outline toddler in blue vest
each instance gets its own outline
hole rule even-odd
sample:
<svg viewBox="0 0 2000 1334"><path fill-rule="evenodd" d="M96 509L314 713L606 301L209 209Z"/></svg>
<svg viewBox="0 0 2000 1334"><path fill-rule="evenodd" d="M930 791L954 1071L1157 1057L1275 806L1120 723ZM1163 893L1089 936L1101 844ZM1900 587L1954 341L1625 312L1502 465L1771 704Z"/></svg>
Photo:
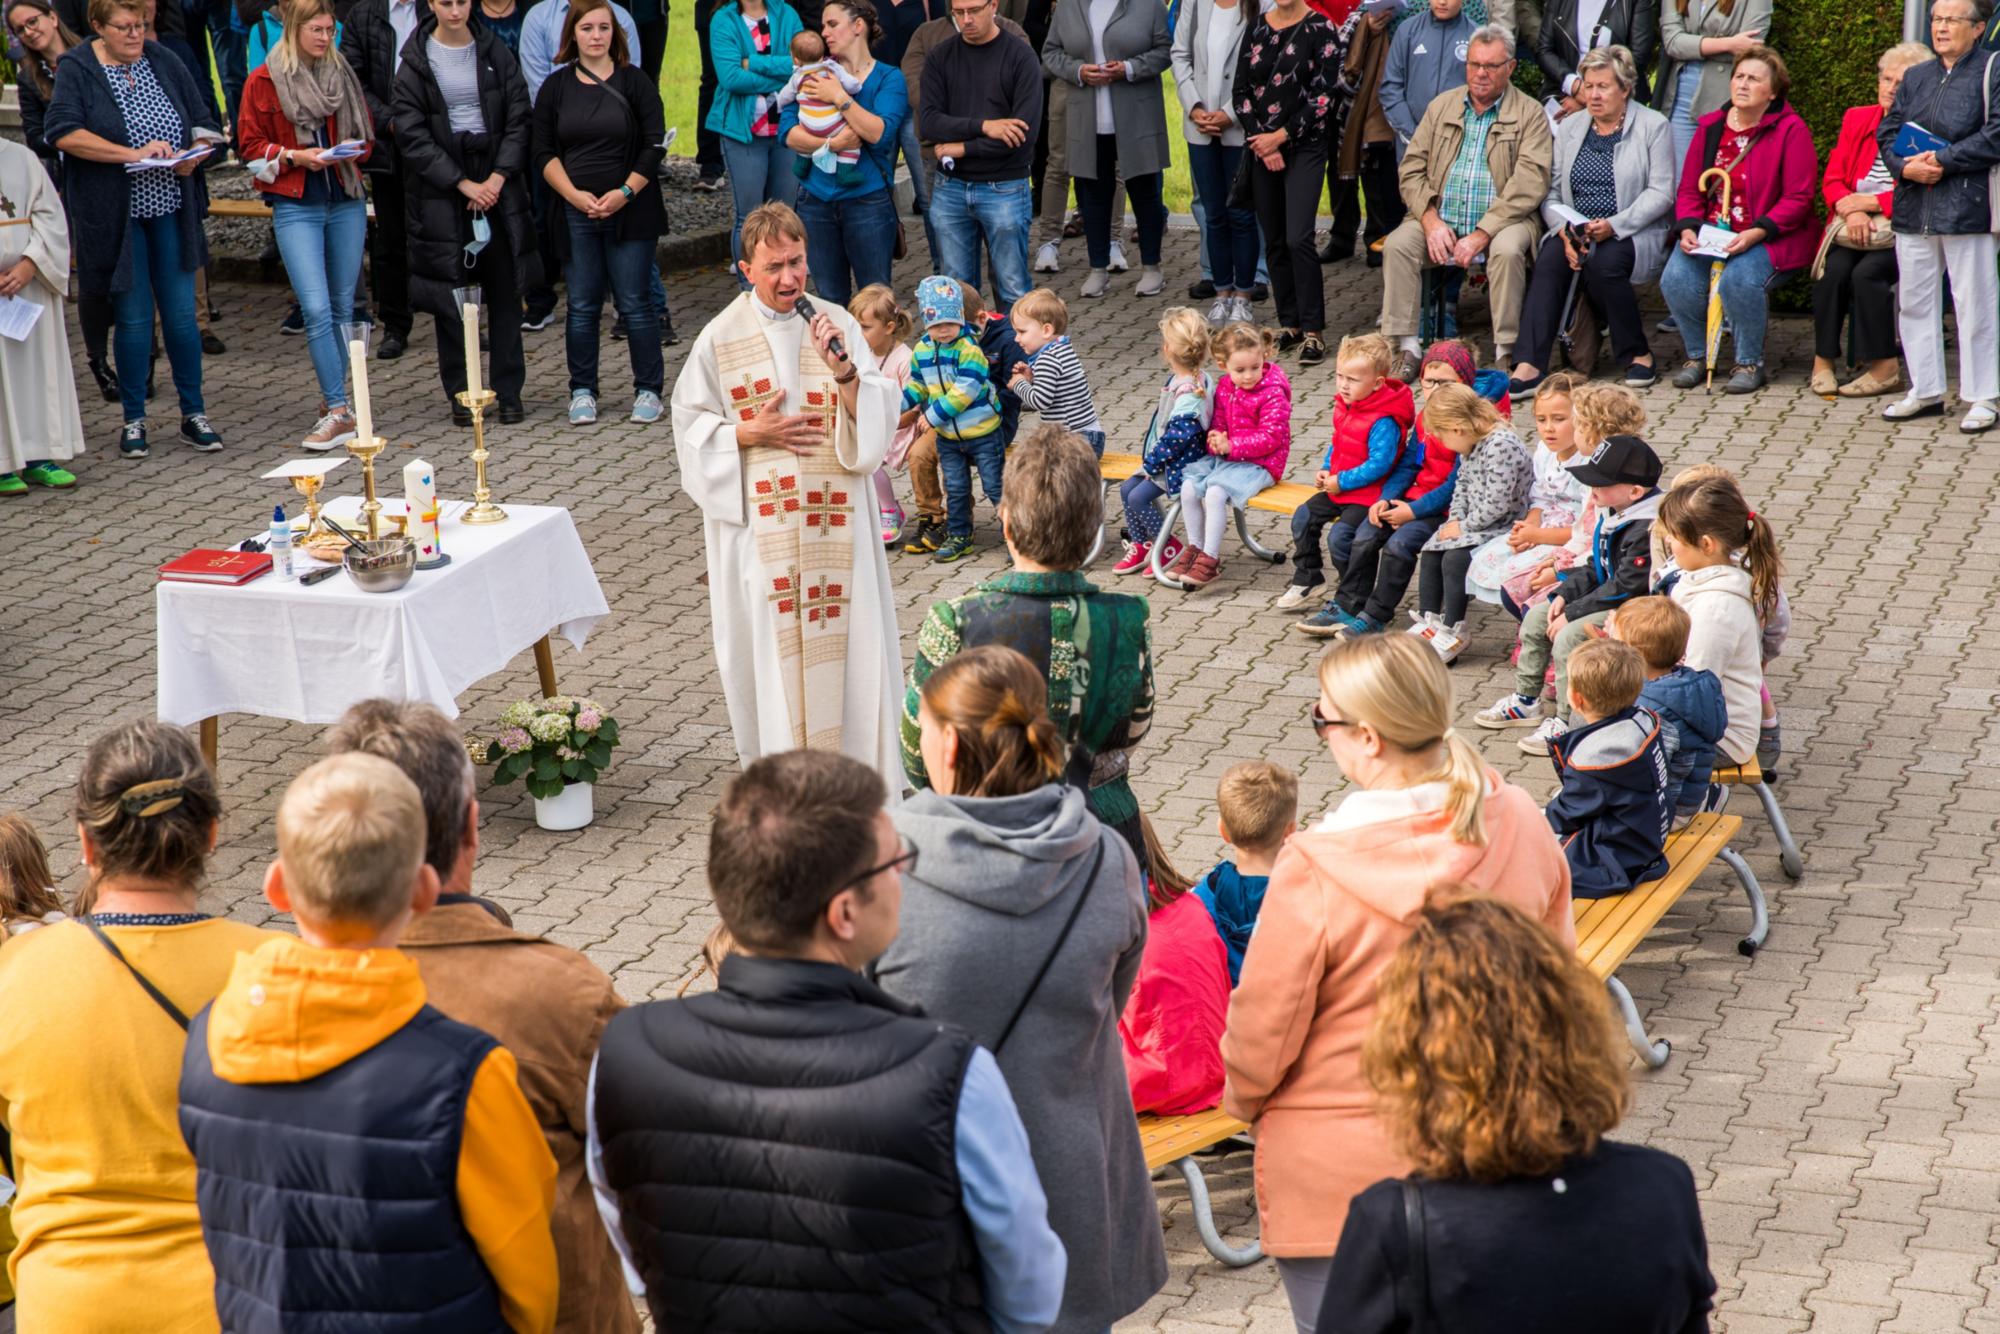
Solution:
<svg viewBox="0 0 2000 1334"><path fill-rule="evenodd" d="M433 907L441 885L424 858L427 824L418 790L394 764L373 755L348 752L316 763L291 784L277 813L278 858L266 874L265 895L275 908L294 914L300 933L238 956L225 989L190 1023L180 1091L180 1127L197 1166L196 1192L222 1326L231 1331L277 1331L283 1328L393 1328L405 1334L552 1331L557 1305L557 1268L550 1223L556 1165L519 1085L513 1056L490 1037L431 1009L416 965L394 947L412 917Z"/></svg>
<svg viewBox="0 0 2000 1334"><path fill-rule="evenodd" d="M1223 859L1192 890L1208 909L1225 946L1231 988L1238 983L1242 961L1261 908L1271 869L1286 840L1296 831L1298 780L1294 772L1264 761L1244 761L1228 768L1218 783L1218 834L1236 849L1236 860Z"/></svg>

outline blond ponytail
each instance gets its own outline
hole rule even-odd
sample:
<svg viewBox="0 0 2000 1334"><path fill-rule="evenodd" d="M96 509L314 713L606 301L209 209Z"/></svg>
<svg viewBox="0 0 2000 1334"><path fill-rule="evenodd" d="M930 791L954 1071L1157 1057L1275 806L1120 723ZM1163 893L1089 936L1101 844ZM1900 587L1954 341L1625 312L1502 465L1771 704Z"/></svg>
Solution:
<svg viewBox="0 0 2000 1334"><path fill-rule="evenodd" d="M1322 658L1318 674L1321 687L1347 720L1367 723L1389 745L1410 754L1427 754L1443 746L1442 762L1430 779L1448 784L1447 809L1451 816L1451 836L1457 843L1485 846L1484 805L1487 793L1487 768L1478 751L1451 728L1453 697L1449 674L1435 652L1421 640L1402 634L1377 634L1335 644Z"/></svg>

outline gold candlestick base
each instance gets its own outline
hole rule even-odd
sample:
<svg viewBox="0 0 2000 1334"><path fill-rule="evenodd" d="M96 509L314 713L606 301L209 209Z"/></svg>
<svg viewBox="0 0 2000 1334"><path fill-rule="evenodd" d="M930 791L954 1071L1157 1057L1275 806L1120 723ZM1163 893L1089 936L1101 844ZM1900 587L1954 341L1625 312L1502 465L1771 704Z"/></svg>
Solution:
<svg viewBox="0 0 2000 1334"><path fill-rule="evenodd" d="M485 411L495 403L497 396L493 390L483 389L475 393L464 390L455 395L457 401L472 413L475 445L471 458L475 465L476 479L473 506L460 517L460 521L469 524L486 524L504 521L509 517L502 508L491 501L486 475L487 450L484 439L483 420Z"/></svg>
<svg viewBox="0 0 2000 1334"><path fill-rule="evenodd" d="M348 442L345 448L362 463L365 499L362 508L366 537L370 540L380 539L380 513L382 508L376 493L375 459L389 444L384 438L377 436L365 441L358 437Z"/></svg>

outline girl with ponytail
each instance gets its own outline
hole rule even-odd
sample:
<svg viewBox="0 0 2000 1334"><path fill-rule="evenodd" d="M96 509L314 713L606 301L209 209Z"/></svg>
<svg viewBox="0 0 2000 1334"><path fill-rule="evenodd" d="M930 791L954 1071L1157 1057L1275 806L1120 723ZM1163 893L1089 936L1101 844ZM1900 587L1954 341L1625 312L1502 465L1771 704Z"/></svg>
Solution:
<svg viewBox="0 0 2000 1334"><path fill-rule="evenodd" d="M1655 524L1680 570L1670 597L1688 613L1691 625L1684 663L1691 669L1713 671L1722 683L1729 721L1719 748L1736 764L1744 763L1757 752L1765 698L1763 676L1764 621L1776 616L1783 565L1779 547L1768 519L1752 510L1733 477L1709 475L1670 490L1661 502Z"/></svg>
<svg viewBox="0 0 2000 1334"><path fill-rule="evenodd" d="M1550 825L1531 796L1500 778L1452 725L1454 702L1448 671L1433 649L1410 635L1371 635L1335 644L1322 658L1306 720L1352 788L1319 824L1292 837L1278 857L1231 1001L1222 1052L1227 1074L1223 1110L1256 1125L1258 1199L1263 1249L1276 1258L1298 1328L1312 1331L1350 1200L1375 1180L1406 1175L1411 1166L1376 1112L1376 1098L1361 1070L1361 1050L1374 1014L1378 978L1436 893L1456 885L1511 902L1542 923L1566 951L1575 949L1569 869Z"/></svg>
<svg viewBox="0 0 2000 1334"><path fill-rule="evenodd" d="M891 814L916 863L903 875L900 935L869 973L886 991L970 1032L996 1059L1026 1128L1048 1204L1048 1221L1068 1250L1068 1275L1056 1330L1101 1331L1144 1304L1168 1278L1163 1243L1128 1084L1118 1023L1140 968L1148 910L1144 879L1130 843L1091 814L1084 789L1061 782L1068 749L1048 715L1046 679L1019 651L992 643L963 650L934 667L914 693L919 748L928 784Z"/></svg>

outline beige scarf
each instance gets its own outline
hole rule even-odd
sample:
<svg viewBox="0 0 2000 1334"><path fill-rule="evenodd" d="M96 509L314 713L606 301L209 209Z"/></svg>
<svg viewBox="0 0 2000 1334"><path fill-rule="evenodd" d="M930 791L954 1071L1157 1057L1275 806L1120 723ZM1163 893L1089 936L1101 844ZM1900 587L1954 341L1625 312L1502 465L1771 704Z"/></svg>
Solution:
<svg viewBox="0 0 2000 1334"><path fill-rule="evenodd" d="M300 58L292 69L282 47L273 50L267 64L282 113L296 128L302 145L312 145L331 117L334 122L334 143L371 137L371 121L360 84L336 45L317 62ZM357 164L351 160L334 164L333 169L348 199L363 198L363 185Z"/></svg>
<svg viewBox="0 0 2000 1334"><path fill-rule="evenodd" d="M848 613L854 569L858 497L867 484L842 466L858 458L857 425L841 406L834 377L808 335L801 339L797 377L802 401L786 410L821 415L826 426L817 445L802 455L776 446L741 450L746 505L766 606L778 642L794 747L838 752L842 743ZM746 292L720 315L713 345L718 379L736 420L748 420L779 392L775 361L763 328L766 322Z"/></svg>

